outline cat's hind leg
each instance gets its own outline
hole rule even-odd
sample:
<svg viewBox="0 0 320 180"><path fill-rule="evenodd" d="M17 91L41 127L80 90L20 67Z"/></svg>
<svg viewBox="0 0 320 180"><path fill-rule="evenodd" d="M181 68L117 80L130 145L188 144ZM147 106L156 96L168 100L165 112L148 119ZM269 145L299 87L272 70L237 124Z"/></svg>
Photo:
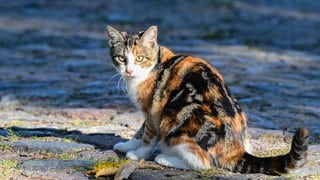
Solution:
<svg viewBox="0 0 320 180"><path fill-rule="evenodd" d="M155 146L157 145L158 141L156 137L152 138L149 143L142 143L141 147L137 148L138 149L131 150L126 153L126 157L132 160L146 159L147 158L150 156Z"/></svg>
<svg viewBox="0 0 320 180"><path fill-rule="evenodd" d="M190 169L183 160L177 157L172 156L167 154L160 154L156 156L155 161L159 164L164 166L177 168L180 169Z"/></svg>
<svg viewBox="0 0 320 180"><path fill-rule="evenodd" d="M170 145L164 144L164 142L161 146L161 149L164 154L168 154L169 156L177 158L177 159L181 161L176 161L176 159L163 158L163 156L156 158L156 161L160 164L169 166L177 162L175 167L177 168L181 168L181 164L180 162L184 162L184 165L188 167L188 169L208 169L210 168L212 163L210 157L207 152L200 147L193 139L189 138L187 139L178 137L170 140Z"/></svg>

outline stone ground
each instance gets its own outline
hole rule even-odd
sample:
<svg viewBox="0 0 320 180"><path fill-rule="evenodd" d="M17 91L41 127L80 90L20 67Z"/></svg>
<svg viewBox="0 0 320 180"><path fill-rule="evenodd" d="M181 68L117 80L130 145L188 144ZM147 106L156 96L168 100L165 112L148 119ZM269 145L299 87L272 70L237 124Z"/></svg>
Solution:
<svg viewBox="0 0 320 180"><path fill-rule="evenodd" d="M180 53L186 53L205 58L222 72L231 90L248 113L249 121L249 134L254 153L258 155L272 155L287 152L295 127L304 126L310 130L310 149L307 163L303 168L284 176L278 177L259 174L242 175L225 172L181 171L168 168L164 170L138 169L131 174L130 179L198 179L233 178L250 179L263 178L320 179L320 107L320 0L284 0L280 1L260 0L252 0L184 1L180 0L170 1L119 1L115 0L101 1L74 0L65 2L61 0L56 1L24 0L10 1L0 0L0 179L94 179L84 173L98 162L119 156L111 150L114 144L131 137L143 121L143 117L129 101L123 88L124 84L112 69L105 39L105 25L112 25L119 29L131 31L141 30L154 24L159 26L159 42Z"/></svg>

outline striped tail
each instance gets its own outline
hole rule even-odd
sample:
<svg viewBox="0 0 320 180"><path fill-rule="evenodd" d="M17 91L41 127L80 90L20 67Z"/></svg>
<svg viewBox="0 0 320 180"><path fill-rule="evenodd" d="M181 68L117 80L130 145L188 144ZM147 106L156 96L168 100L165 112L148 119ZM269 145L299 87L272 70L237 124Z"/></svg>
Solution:
<svg viewBox="0 0 320 180"><path fill-rule="evenodd" d="M295 133L293 138L290 152L288 154L272 157L256 157L250 154L246 153L243 155L242 159L238 164L234 170L237 172L246 173L263 173L273 175L279 175L283 173L288 173L289 170L302 166L305 162L307 154L308 146L308 141L309 133L306 128L300 127Z"/></svg>

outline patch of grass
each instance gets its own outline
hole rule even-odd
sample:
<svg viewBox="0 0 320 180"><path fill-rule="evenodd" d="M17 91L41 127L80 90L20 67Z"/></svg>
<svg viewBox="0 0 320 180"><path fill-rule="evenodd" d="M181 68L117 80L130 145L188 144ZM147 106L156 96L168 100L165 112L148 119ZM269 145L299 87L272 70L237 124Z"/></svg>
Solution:
<svg viewBox="0 0 320 180"><path fill-rule="evenodd" d="M121 164L128 161L128 160L124 158L114 157L110 157L112 158L108 158L108 160L104 161L97 161L96 166L99 170L99 168L107 167L111 166L109 167L117 167L117 169L120 165Z"/></svg>
<svg viewBox="0 0 320 180"><path fill-rule="evenodd" d="M12 179L10 178L15 177L15 173L16 173L18 169L17 170L18 161L16 160L4 160L0 161L0 179Z"/></svg>
<svg viewBox="0 0 320 180"><path fill-rule="evenodd" d="M18 134L11 129L7 129L9 135L8 138L9 141L14 141L19 139L20 138Z"/></svg>
<svg viewBox="0 0 320 180"><path fill-rule="evenodd" d="M20 126L24 126L28 123L24 120L19 119L13 120L3 126L6 127L19 126L22 127Z"/></svg>
<svg viewBox="0 0 320 180"><path fill-rule="evenodd" d="M117 156L113 156L115 157L110 157L107 159L101 160L103 159L98 159L94 161L95 165L103 164L107 162L118 162L126 159L124 158L120 158Z"/></svg>
<svg viewBox="0 0 320 180"><path fill-rule="evenodd" d="M71 120L69 121L71 121L71 125L79 127L84 127L101 126L106 125L109 121L102 118L101 120L91 119L84 119L76 118Z"/></svg>
<svg viewBox="0 0 320 180"><path fill-rule="evenodd" d="M40 137L42 136L38 137L40 136L36 136L32 137L27 138L34 141L50 141L65 142L75 142L75 140L71 138L62 138L58 137L46 136Z"/></svg>
<svg viewBox="0 0 320 180"><path fill-rule="evenodd" d="M212 176L226 176L231 174L230 172L224 169L220 168L213 167L207 170L197 170L197 172L201 174L201 176L205 177L203 178L208 178Z"/></svg>
<svg viewBox="0 0 320 180"><path fill-rule="evenodd" d="M281 175L282 177L288 179L293 179L291 180L298 179L305 179L320 180L320 174L314 174L302 175L292 172L294 173L282 174Z"/></svg>
<svg viewBox="0 0 320 180"><path fill-rule="evenodd" d="M73 169L77 172L85 173L92 168L86 167L76 167Z"/></svg>
<svg viewBox="0 0 320 180"><path fill-rule="evenodd" d="M0 152L5 152L13 150L12 149L10 145L8 144L0 144Z"/></svg>
<svg viewBox="0 0 320 180"><path fill-rule="evenodd" d="M86 125L87 123L84 122L84 120L77 118L76 119L72 119L71 122L72 125L75 126L81 126L81 127Z"/></svg>
<svg viewBox="0 0 320 180"><path fill-rule="evenodd" d="M305 179L309 179L320 180L320 174L311 174L306 177L303 178Z"/></svg>
<svg viewBox="0 0 320 180"><path fill-rule="evenodd" d="M79 160L79 158L76 153L77 152L71 152L73 151L65 153L64 153L56 155L55 159L62 160L66 160L64 161L69 160Z"/></svg>
<svg viewBox="0 0 320 180"><path fill-rule="evenodd" d="M30 157L37 159L51 159L65 161L77 160L81 160L77 154L77 152L75 151L71 151L67 152L64 152L59 154L51 152L40 152L29 154L29 158Z"/></svg>

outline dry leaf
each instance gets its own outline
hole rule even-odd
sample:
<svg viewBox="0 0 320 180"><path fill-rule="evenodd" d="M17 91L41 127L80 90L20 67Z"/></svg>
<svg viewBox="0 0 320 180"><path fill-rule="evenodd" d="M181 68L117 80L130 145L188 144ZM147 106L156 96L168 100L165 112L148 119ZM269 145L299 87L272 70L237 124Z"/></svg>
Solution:
<svg viewBox="0 0 320 180"><path fill-rule="evenodd" d="M107 168L99 169L100 170L96 172L95 176L96 178L98 177L107 176L111 176L115 175L118 169L119 168L109 167L105 167Z"/></svg>
<svg viewBox="0 0 320 180"><path fill-rule="evenodd" d="M87 172L87 174L92 175L94 175L97 179L97 177L108 176L115 176L114 179L117 180L128 179L132 172L133 172L137 169L142 168L161 169L162 171L163 167L159 165L153 163L147 162L143 159L142 158L139 162L130 160L126 160L122 159L123 160L111 160L107 162L101 163L96 165L93 170Z"/></svg>
<svg viewBox="0 0 320 180"><path fill-rule="evenodd" d="M112 160L102 163L96 165L93 170L87 172L87 174L91 175L95 175L96 179L97 177L106 176L111 176L115 175L117 171L122 165L123 164L127 162L129 160L120 159L122 160Z"/></svg>

